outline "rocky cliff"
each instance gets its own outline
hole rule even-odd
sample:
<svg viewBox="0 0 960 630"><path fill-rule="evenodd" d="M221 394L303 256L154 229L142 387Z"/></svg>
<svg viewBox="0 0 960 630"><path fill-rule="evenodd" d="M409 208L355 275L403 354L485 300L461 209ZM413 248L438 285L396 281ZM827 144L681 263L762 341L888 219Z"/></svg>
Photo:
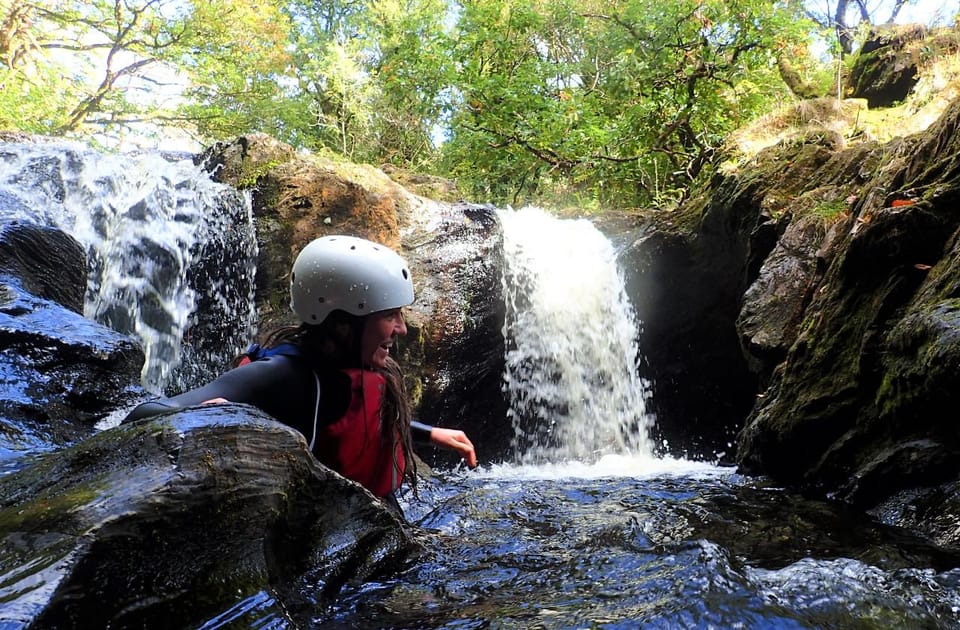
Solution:
<svg viewBox="0 0 960 630"><path fill-rule="evenodd" d="M671 443L709 458L715 452L734 459L744 473L769 475L781 483L868 509L888 522L918 528L942 544L956 545L960 540L955 524L960 510L960 443L953 416L960 400L960 184L960 105L952 83L941 91L951 103L925 130L883 141L848 133L865 115L849 113L865 103L802 103L794 111L833 111L830 120L848 120L846 135L821 124L775 143L752 158L722 171L684 207L639 218L616 231L644 330L644 347L659 413L658 431ZM871 58L889 58L902 76L904 55L870 47ZM898 129L910 129L921 115L916 108ZM904 39L886 38L886 45L905 46ZM900 83L908 91L918 82Z"/></svg>

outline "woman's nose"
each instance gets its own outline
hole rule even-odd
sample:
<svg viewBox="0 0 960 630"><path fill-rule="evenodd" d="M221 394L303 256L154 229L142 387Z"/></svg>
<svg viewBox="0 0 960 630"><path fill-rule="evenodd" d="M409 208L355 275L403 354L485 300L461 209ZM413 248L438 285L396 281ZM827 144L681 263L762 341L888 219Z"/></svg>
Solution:
<svg viewBox="0 0 960 630"><path fill-rule="evenodd" d="M397 335L401 336L405 336L407 333L407 328L405 323L405 319L401 313L398 318L397 322L395 326L395 331Z"/></svg>

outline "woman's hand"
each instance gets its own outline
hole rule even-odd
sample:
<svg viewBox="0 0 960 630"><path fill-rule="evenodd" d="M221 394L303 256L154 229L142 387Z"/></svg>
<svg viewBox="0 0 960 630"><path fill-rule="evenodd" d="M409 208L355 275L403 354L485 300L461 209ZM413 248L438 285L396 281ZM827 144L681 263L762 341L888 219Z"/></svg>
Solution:
<svg viewBox="0 0 960 630"><path fill-rule="evenodd" d="M433 445L442 448L457 451L471 469L477 467L477 458L474 447L472 443L463 431L438 427L433 427L430 432L430 440Z"/></svg>

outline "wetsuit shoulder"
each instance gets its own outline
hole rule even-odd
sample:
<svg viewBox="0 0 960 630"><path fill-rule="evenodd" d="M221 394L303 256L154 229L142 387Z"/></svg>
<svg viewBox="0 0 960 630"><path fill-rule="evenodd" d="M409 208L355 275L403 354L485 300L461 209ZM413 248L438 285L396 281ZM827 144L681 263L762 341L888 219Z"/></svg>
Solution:
<svg viewBox="0 0 960 630"><path fill-rule="evenodd" d="M227 372L207 384L172 397L144 403L138 406L125 418L124 422L137 420L185 407L201 404L220 397L229 401L250 404L259 408L279 420L292 424L291 420L307 407L313 408L316 396L316 385L312 370L302 362L293 357L277 355L243 365Z"/></svg>

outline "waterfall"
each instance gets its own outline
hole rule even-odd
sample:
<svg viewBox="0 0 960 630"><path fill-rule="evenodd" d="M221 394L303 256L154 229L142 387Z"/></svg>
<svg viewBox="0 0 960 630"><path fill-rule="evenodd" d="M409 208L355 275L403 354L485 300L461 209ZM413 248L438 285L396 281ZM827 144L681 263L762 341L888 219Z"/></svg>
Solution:
<svg viewBox="0 0 960 630"><path fill-rule="evenodd" d="M523 464L553 461L594 461L604 455L652 456L647 434L650 419L645 408L650 386L639 375L638 323L626 295L612 244L587 220L560 220L535 207L500 212L503 229L506 366L503 380L515 434L514 447Z"/></svg>
<svg viewBox="0 0 960 630"><path fill-rule="evenodd" d="M88 277L84 316L139 339L146 353L141 383L154 393L172 393L195 385L209 378L209 370L224 366L250 340L256 322L253 299L256 245L248 197L214 181L187 157L162 156L156 153L110 155L68 143L0 144L0 220L33 222L59 228L79 241L87 251Z"/></svg>

